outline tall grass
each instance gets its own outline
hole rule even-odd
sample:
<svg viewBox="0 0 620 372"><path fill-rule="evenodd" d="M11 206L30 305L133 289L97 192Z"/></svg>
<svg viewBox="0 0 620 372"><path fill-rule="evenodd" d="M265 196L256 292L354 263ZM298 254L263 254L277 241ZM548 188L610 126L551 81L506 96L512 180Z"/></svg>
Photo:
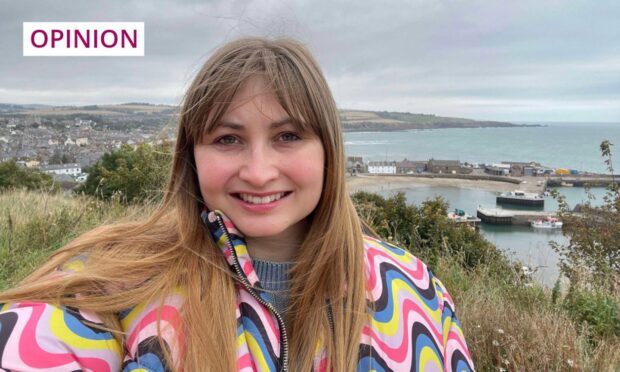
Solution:
<svg viewBox="0 0 620 372"><path fill-rule="evenodd" d="M37 192L21 190L0 192L0 290L13 285L30 273L51 253L82 233L101 224L141 218L147 215L152 206L124 206L117 200L106 202L87 196L67 197L57 193Z"/></svg>
<svg viewBox="0 0 620 372"><path fill-rule="evenodd" d="M620 337L593 337L593 328L586 323L575 321L565 307L553 304L551 291L535 284L524 282L507 283L489 274L489 270L482 268L472 271L466 270L456 261L449 257L443 257L436 266L435 273L451 292L457 306L456 310L477 369L483 371L620 371Z"/></svg>

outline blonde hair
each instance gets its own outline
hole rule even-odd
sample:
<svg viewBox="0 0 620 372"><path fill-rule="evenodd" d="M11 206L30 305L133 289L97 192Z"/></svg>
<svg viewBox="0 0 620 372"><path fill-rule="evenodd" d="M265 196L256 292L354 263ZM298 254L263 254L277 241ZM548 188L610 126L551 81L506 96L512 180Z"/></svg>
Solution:
<svg viewBox="0 0 620 372"><path fill-rule="evenodd" d="M181 110L171 175L163 202L147 221L103 226L82 235L55 253L52 258L15 288L0 294L0 302L31 300L52 301L98 313L117 338L123 339L116 313L143 302L161 299L180 286L187 295L181 312L185 349L183 359L173 369L231 371L236 367L235 279L222 255L199 217L203 205L193 155L193 145L217 123L242 85L251 78L261 76L275 93L284 109L297 124L319 136L325 150L325 178L321 198L311 217L310 229L300 249L291 273L291 299L287 322L290 356L289 371L305 371L311 369L319 341L326 347L330 368L337 371L356 370L362 326L367 318L363 242L360 222L346 189L343 141L338 113L332 95L316 61L301 43L288 39L244 38L227 44L215 51L197 74L186 94ZM46 279L60 265L79 254L87 254L89 264L79 272L52 280ZM334 329L330 329L327 307L328 302L332 309Z"/></svg>

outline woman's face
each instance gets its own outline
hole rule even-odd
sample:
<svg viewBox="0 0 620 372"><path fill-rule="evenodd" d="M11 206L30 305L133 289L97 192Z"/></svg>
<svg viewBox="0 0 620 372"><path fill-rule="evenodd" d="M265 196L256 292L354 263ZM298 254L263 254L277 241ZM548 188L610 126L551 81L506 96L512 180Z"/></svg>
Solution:
<svg viewBox="0 0 620 372"><path fill-rule="evenodd" d="M228 110L210 133L193 148L201 193L208 208L221 210L233 221L238 229L247 237L273 237L291 231L301 231L295 228L315 209L321 196L324 174L324 148L316 134L302 133L290 119L273 92L268 89L261 78L254 78L246 82L234 98Z"/></svg>

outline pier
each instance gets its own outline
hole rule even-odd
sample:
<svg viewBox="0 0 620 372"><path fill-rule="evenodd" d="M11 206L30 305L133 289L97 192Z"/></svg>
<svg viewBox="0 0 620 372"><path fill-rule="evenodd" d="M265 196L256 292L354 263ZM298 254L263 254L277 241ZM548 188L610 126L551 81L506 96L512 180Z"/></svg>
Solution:
<svg viewBox="0 0 620 372"><path fill-rule="evenodd" d="M496 208L487 208L480 206L477 209L477 217L481 219L485 223L497 225L529 225L531 220L542 219L548 217L556 217L557 212L541 211L511 210L500 209Z"/></svg>
<svg viewBox="0 0 620 372"><path fill-rule="evenodd" d="M561 187L567 185L578 187L583 187L587 186L592 187L606 187L615 182L616 184L620 183L620 175L614 175L613 177L609 175L584 175L582 176L553 176L548 179L546 186L549 187Z"/></svg>

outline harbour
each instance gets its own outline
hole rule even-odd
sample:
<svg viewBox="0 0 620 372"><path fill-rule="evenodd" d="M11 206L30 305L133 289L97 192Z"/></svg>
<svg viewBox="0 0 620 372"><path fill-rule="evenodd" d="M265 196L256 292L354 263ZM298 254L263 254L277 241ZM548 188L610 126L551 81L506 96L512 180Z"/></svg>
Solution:
<svg viewBox="0 0 620 372"><path fill-rule="evenodd" d="M606 174L606 168L599 151L600 141L608 138L612 143L620 145L620 126L612 124L582 123L553 123L543 127L421 130L392 133L373 132L345 134L347 156L360 156L369 161L382 161L388 159L457 159L464 163L498 163L511 159L537 162L546 166L556 168L577 169L579 174L510 177L485 174L482 169L475 169L469 174L439 174L425 175L417 174L358 177L350 177L348 182L352 191L365 190L378 193L386 197L402 191L410 203L419 205L429 198L441 197L449 204L448 211L459 209L476 218L479 205L488 210L498 208L511 217L511 224L498 225L481 222L478 227L480 234L511 257L536 270L533 278L550 288L559 276L557 253L550 247L550 241L563 245L568 244L568 238L564 236L561 229L543 229L531 227L531 221L556 215L558 208L558 202L548 194L544 195L544 208L505 204L497 205L497 196L502 193L518 190L539 194L555 188L566 197L570 209L589 200L585 186L591 186L590 193L594 196L593 205L599 205L612 178ZM612 147L613 154L620 154L618 147Z"/></svg>

